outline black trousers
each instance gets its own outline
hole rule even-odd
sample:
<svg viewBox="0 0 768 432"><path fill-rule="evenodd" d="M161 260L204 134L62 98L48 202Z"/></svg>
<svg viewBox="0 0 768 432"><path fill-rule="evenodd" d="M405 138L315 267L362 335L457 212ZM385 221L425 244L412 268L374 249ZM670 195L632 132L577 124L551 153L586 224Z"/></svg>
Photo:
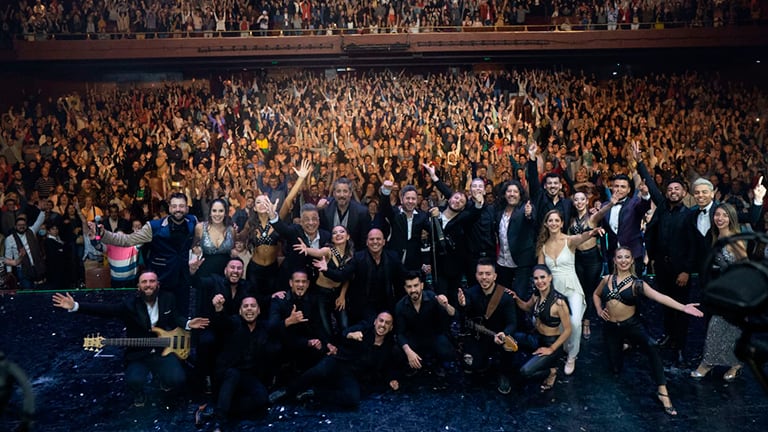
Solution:
<svg viewBox="0 0 768 432"><path fill-rule="evenodd" d="M329 289L315 285L314 287L318 304L320 321L327 335L336 340L343 330L348 326L348 322L346 310L340 311L336 310L335 302L339 295L340 288ZM334 317L336 320L337 328L334 330L333 321Z"/></svg>
<svg viewBox="0 0 768 432"><path fill-rule="evenodd" d="M411 338L409 341L409 345L423 360L427 360L429 358L433 358L441 362L449 362L455 360L456 356L456 352L453 345L446 334L439 334L430 339Z"/></svg>
<svg viewBox="0 0 768 432"><path fill-rule="evenodd" d="M497 265L497 283L503 286L512 289L522 300L528 300L532 294L532 267L527 266L512 268ZM532 329L531 323L527 318L527 314L518 308L517 313L517 330L528 330Z"/></svg>
<svg viewBox="0 0 768 432"><path fill-rule="evenodd" d="M645 352L648 357L653 381L658 386L666 384L662 361L655 343L651 339L640 321L635 315L626 320L621 322L606 322L604 328L604 339L609 362L614 373L619 373L623 366L623 344L625 340L629 340L633 344Z"/></svg>
<svg viewBox="0 0 768 432"><path fill-rule="evenodd" d="M265 387L255 374L248 371L244 371L234 368L229 368L221 371L217 375L217 379L220 383L216 408L215 412L217 417L223 419L227 419L233 416L245 417L254 414L258 413L266 407L268 402L268 395Z"/></svg>
<svg viewBox="0 0 768 432"><path fill-rule="evenodd" d="M583 319L587 319L591 321L597 319L594 303L591 299L594 291L600 282L603 266L603 261L597 246L584 251L576 250L575 255L575 267L578 278L581 284L587 300L587 307Z"/></svg>
<svg viewBox="0 0 768 432"><path fill-rule="evenodd" d="M348 363L340 360L333 356L328 356L302 374L286 388L289 395L294 395L303 390L313 388L319 400L344 408L353 408L359 405L361 397L361 391L360 384L351 370Z"/></svg>
<svg viewBox="0 0 768 432"><path fill-rule="evenodd" d="M476 336L469 336L462 340L463 354L465 356L470 355L472 359L471 365L463 361L463 367L468 370L475 371L487 369L495 360L499 373L508 374L512 372L514 368L514 352L508 352L503 349L503 346L495 344L492 336L482 335Z"/></svg>
<svg viewBox="0 0 768 432"><path fill-rule="evenodd" d="M531 379L548 376L551 368L555 368L566 353L562 345L550 355L532 355L520 369L520 375L526 379ZM559 336L546 336L536 333L532 334L524 333L516 333L515 337L520 348L528 352L532 352L541 347L549 347L556 341Z"/></svg>
<svg viewBox="0 0 768 432"><path fill-rule="evenodd" d="M677 285L676 280L679 273L674 270L672 264L667 257L663 257L655 261L656 281L655 285L658 291L669 296L682 304L688 304L691 288L690 277L688 283L682 287ZM689 322L688 315L683 312L677 311L664 306L663 311L664 331L665 335L669 336L671 345L683 350L687 341Z"/></svg>
<svg viewBox="0 0 768 432"><path fill-rule="evenodd" d="M162 356L158 354L152 354L141 359L129 361L126 366L125 377L126 383L130 392L135 395L142 393L149 373L152 373L153 379L158 380L161 387L167 390L179 390L186 382L186 375L182 365L178 358L174 355Z"/></svg>

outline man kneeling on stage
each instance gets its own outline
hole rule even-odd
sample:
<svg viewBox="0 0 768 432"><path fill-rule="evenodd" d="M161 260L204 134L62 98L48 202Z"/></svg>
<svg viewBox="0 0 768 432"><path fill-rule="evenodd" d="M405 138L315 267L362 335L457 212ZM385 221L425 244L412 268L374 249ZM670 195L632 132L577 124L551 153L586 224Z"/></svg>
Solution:
<svg viewBox="0 0 768 432"><path fill-rule="evenodd" d="M57 293L53 295L53 306L72 311L96 316L118 318L125 324L127 338L145 339L158 337L154 330L170 331L180 327L187 330L205 328L208 324L208 318L194 318L187 321L176 311L176 303L173 294L165 291L160 292L157 276L154 272L146 271L139 278L138 294L119 303L112 304L82 303L76 302L70 294L61 294ZM163 355L163 350L156 347L147 347L145 343L143 347L129 347L125 354L126 367L125 378L129 390L134 397L134 406L143 406L145 402L143 389L149 373L158 380L162 389L167 392L180 389L186 382L185 371L179 359L174 355Z"/></svg>
<svg viewBox="0 0 768 432"><path fill-rule="evenodd" d="M394 357L395 347L392 333L393 325L393 316L388 312L381 312L375 319L372 324L364 322L346 329L344 333L346 342L340 346L337 353L326 357L316 365L305 372L285 389L278 390L270 394L269 400L273 403L287 396L302 399L313 396L316 390L320 400L327 401L343 408L355 408L359 405L361 397L361 380L375 385L383 379L391 390L399 390L399 382L396 378L395 371L397 367Z"/></svg>

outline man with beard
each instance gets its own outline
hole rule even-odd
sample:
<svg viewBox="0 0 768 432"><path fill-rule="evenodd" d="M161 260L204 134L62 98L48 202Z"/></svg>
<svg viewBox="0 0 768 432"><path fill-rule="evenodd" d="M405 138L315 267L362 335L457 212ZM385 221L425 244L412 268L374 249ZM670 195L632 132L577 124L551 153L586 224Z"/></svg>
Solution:
<svg viewBox="0 0 768 432"><path fill-rule="evenodd" d="M380 190L381 198L380 213L388 220L390 228L390 235L387 248L397 252L401 261L408 270L419 270L423 263L421 250L422 240L422 233L427 230L429 219L427 214L416 210L418 203L418 196L416 188L412 185L406 185L400 192L401 206L394 208L391 203L390 196L394 185L391 180L386 180L382 185Z"/></svg>
<svg viewBox="0 0 768 432"><path fill-rule="evenodd" d="M325 355L336 353L336 347L329 342L330 335L325 334L319 315L318 305L312 294L308 292L310 283L307 273L302 270L295 270L289 280L290 290L283 298L275 298L271 306L268 326L271 339L279 343L279 348L274 346L273 351L280 351L269 357L276 364L283 364L290 363L298 369L302 371L313 365Z"/></svg>
<svg viewBox="0 0 768 432"><path fill-rule="evenodd" d="M438 177L433 166L426 164L422 165L438 189L444 196L449 198L447 206L442 209L434 207L430 210L431 225L430 229L432 260L432 264L423 269L431 274L435 284L434 289L436 293L447 296L450 303L455 305L457 289L461 286L461 280L468 260L465 231L472 224L476 221L484 204L485 195L476 188L473 192L471 205L467 206L467 196L462 192L454 192L444 183Z"/></svg>
<svg viewBox="0 0 768 432"><path fill-rule="evenodd" d="M517 321L516 314L516 304L510 295L505 294L505 287L497 284L495 266L492 258L481 258L476 267L476 277L478 284L469 288L466 292L460 289L458 293L458 304L470 324L470 331L473 326L478 333L478 338L469 337L465 340L463 357L465 370L470 372L487 369L491 364L497 364L498 370L498 379L497 390L504 395L512 391L507 369L512 368L513 362L512 353L517 350L517 345L511 335L515 333ZM492 336L480 333L479 329L483 329ZM478 325L483 327L474 327Z"/></svg>
<svg viewBox="0 0 768 432"><path fill-rule="evenodd" d="M639 143L635 141L632 145L632 154L637 164L638 173L648 186L651 197L657 208L646 228L645 238L649 257L654 263L656 287L659 291L684 304L688 303L690 292L690 274L695 273L693 232L686 224L692 212L681 202L686 195L685 186L681 178L672 178L667 182L666 197L663 195L643 162ZM671 308L664 308L664 334L659 341L660 345L676 350L680 356L687 340L688 322L687 315Z"/></svg>
<svg viewBox="0 0 768 432"><path fill-rule="evenodd" d="M53 295L53 305L71 312L77 312L90 315L120 319L125 325L127 338L153 338L158 336L151 329L156 328L169 331L179 327L187 329L204 329L210 321L206 318L195 318L187 320L177 312L175 298L171 293L159 291L160 284L157 275L150 270L140 274L137 295L115 304L81 303L75 301L69 293L63 295L58 293ZM125 378L129 391L134 396L134 406L143 406L145 402L143 389L149 373L159 382L162 389L167 392L181 388L186 381L185 372L181 363L175 355L161 355L162 350L150 347L132 347L126 349L125 359L126 363Z"/></svg>
<svg viewBox="0 0 768 432"><path fill-rule="evenodd" d="M213 297L212 304L215 312L211 320L211 329L222 339L222 346L216 362L216 379L218 383L218 396L215 411L215 424L212 430L221 430L222 425L234 416L247 416L262 412L267 404L267 391L264 383L268 376L268 340L266 328L258 318L260 314L260 308L256 298L249 294L245 294L237 301L224 294L219 293ZM196 415L196 425L201 427L202 408ZM239 308L236 314L228 313L239 303Z"/></svg>
<svg viewBox="0 0 768 432"><path fill-rule="evenodd" d="M326 204L321 199L318 205L320 220L320 225L324 230L329 231L335 226L344 226L352 239L353 243L356 247L365 243L367 232L371 222L367 208L358 202L353 200L352 182L346 177L341 177L334 182L331 190L333 199Z"/></svg>
<svg viewBox="0 0 768 432"><path fill-rule="evenodd" d="M562 197L563 188L561 176L555 172L549 172L545 173L543 179L544 183L543 188L539 180L537 162L537 145L534 144L529 147L529 160L526 176L529 184L530 198L532 204L536 210L536 229L538 230L542 225L544 216L551 210L558 210L562 216L564 222L562 231L565 232L571 219L573 204L571 199Z"/></svg>
<svg viewBox="0 0 768 432"><path fill-rule="evenodd" d="M448 335L451 317L455 315L456 310L449 303L445 295L436 295L433 291L424 290L424 285L419 272L410 271L406 274L404 284L406 295L395 305L395 317L397 341L406 356L408 365L411 373L415 373L422 368L427 360L431 360L436 376L445 376L444 364L454 360L455 352Z"/></svg>
<svg viewBox="0 0 768 432"><path fill-rule="evenodd" d="M326 277L337 282L349 280L351 285L348 290L346 306L349 322L354 323L373 320L377 312L383 310L391 310L402 295L402 276L406 270L395 251L384 249L386 242L380 229L374 228L369 231L366 244L368 249L356 251L353 257L342 269L328 269L325 273Z"/></svg>
<svg viewBox="0 0 768 432"><path fill-rule="evenodd" d="M188 214L188 205L186 196L182 193L174 193L170 195L169 215L164 218L148 221L141 229L130 234L106 231L102 225L97 228L101 233L101 243L126 247L149 243L149 250L147 262L147 268L155 272L163 289L173 291L180 311L187 312L189 317L194 313L189 309L190 303L190 291L191 279L187 260L188 252L192 247L194 236L194 228L197 223L196 217Z"/></svg>
<svg viewBox="0 0 768 432"><path fill-rule="evenodd" d="M44 223L45 212L39 212L37 219L32 226L28 228L26 215L20 215L16 217L14 229L5 239L5 258L6 270L16 276L19 288L30 289L42 286L45 282L46 268L43 247L38 240L37 233Z"/></svg>
<svg viewBox="0 0 768 432"><path fill-rule="evenodd" d="M485 203L482 207L480 214L476 221L469 226L465 231L467 249L470 258L467 262L466 271L466 277L469 286L476 284L476 268L478 261L484 258L494 258L496 255L496 248L497 246L495 228L495 208L489 203ZM470 184L470 196L484 195L486 183L482 176L472 180Z"/></svg>
<svg viewBox="0 0 768 432"><path fill-rule="evenodd" d="M359 405L361 397L361 380L375 385L383 379L389 389L399 390L399 382L396 378L393 355L394 339L391 332L393 328L393 316L388 312L380 312L372 323L364 322L348 328L344 331L345 343L340 346L337 354L326 357L287 386L286 390L278 390L269 395L271 404L286 396L292 397L300 394L300 399L315 395L319 400L344 408L355 408Z"/></svg>
<svg viewBox="0 0 768 432"><path fill-rule="evenodd" d="M613 205L601 221L608 240L606 256L613 256L618 247L627 247L635 258L635 272L638 276L642 276L644 271L644 255L643 234L641 228L641 224L646 212L652 207L647 184L640 184L638 188L639 194L635 197L632 182L626 174L619 174L612 177L611 192L615 199L616 204L609 200L602 205ZM609 259L609 266L613 272L613 261Z"/></svg>

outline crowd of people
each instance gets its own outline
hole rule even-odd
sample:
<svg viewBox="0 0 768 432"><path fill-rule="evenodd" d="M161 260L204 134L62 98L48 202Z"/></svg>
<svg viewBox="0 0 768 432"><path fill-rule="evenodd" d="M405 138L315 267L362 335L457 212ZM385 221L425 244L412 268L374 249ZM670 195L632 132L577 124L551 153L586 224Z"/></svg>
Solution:
<svg viewBox="0 0 768 432"><path fill-rule="evenodd" d="M140 295L118 305L81 305L68 295L53 296L56 307L147 324L127 327L131 337L149 337L155 325L194 330L196 373L210 379L218 421L285 399L310 397L313 391L333 395L323 399L354 407L369 388L396 389L413 374L427 368L440 377L458 367L474 374L495 373L498 392L510 393L513 380L542 378L542 392L554 388L562 359L566 376L576 372L581 339L590 338L594 320L603 320L611 370L621 371L623 341L628 340L650 356L653 382L666 413L675 415L660 357L634 312L641 296L665 305L663 347L679 352L687 343L688 317L703 315L688 298L714 239L743 229L765 231L765 95L756 87L700 73L654 74L601 81L573 71L540 69L426 74L382 71L328 77L308 71L260 76L246 82L236 77L210 83L173 83L147 88L94 88L56 98L38 94L3 115L0 148L6 281L27 289L46 286L63 291L80 283L89 269L109 264L113 286L139 286ZM166 390L182 388L182 365L145 349L131 349L128 356L135 404L143 405L142 380L151 369ZM724 378L734 380L741 369L737 359L722 356L735 344L734 331L713 318L704 361L691 376L705 376L716 363L730 366ZM716 250L723 264L745 258L743 250ZM466 329L488 337L469 338L457 356L457 340ZM654 272L653 287L641 278Z"/></svg>
<svg viewBox="0 0 768 432"><path fill-rule="evenodd" d="M63 1L23 0L2 10L2 31L6 37L24 35L45 38L51 35L57 38L77 37L106 38L140 37L235 36L289 35L298 34L324 34L342 31L353 33L454 31L463 27L522 26L531 23L542 25L556 24L558 29L609 30L651 28L663 28L665 24L674 26L713 27L758 22L762 17L758 0L697 1L667 1L661 0L605 1L546 0L542 1L462 0L445 1L441 0L386 0L370 2L310 1L260 1L238 0L189 1L131 0Z"/></svg>

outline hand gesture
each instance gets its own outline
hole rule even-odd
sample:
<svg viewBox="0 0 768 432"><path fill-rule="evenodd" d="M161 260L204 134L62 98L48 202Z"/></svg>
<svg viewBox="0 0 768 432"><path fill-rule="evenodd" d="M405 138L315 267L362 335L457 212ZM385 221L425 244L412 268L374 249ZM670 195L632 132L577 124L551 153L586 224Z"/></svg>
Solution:
<svg viewBox="0 0 768 432"><path fill-rule="evenodd" d="M536 143L532 143L528 148L529 158L532 160L536 159L537 154L538 150L538 147Z"/></svg>
<svg viewBox="0 0 768 432"><path fill-rule="evenodd" d="M699 303L691 303L693 304L688 304L684 305L683 310L684 313L697 317L703 317L703 313L696 307L700 305Z"/></svg>
<svg viewBox="0 0 768 432"><path fill-rule="evenodd" d="M296 305L293 306L291 313L285 322L287 326L309 321L304 316L302 311L297 310Z"/></svg>
<svg viewBox="0 0 768 432"><path fill-rule="evenodd" d="M444 308L446 308L450 305L446 296L442 294L436 296L436 299L439 305L443 307Z"/></svg>
<svg viewBox="0 0 768 432"><path fill-rule="evenodd" d="M530 200L528 200L525 205L524 208L524 214L526 218L530 218L532 214L533 208L532 204L531 204Z"/></svg>
<svg viewBox="0 0 768 432"><path fill-rule="evenodd" d="M393 181L389 180L385 180L382 185L381 188L382 192L387 193L385 194L390 194L394 187L394 185Z"/></svg>
<svg viewBox="0 0 768 432"><path fill-rule="evenodd" d="M277 218L277 210L280 199L278 197L274 203L272 203L270 199L269 202L268 209L268 213L270 220L275 218L276 216Z"/></svg>
<svg viewBox="0 0 768 432"><path fill-rule="evenodd" d="M197 256L194 256L189 262L189 270L191 274L195 274L199 269L205 260L205 258Z"/></svg>
<svg viewBox="0 0 768 432"><path fill-rule="evenodd" d="M298 175L299 178L304 179L308 176L312 169L312 165L310 163L307 159L305 159L301 161L300 169L297 170L294 166L293 168L294 172Z"/></svg>
<svg viewBox="0 0 768 432"><path fill-rule="evenodd" d="M649 192L649 189L646 183L644 182L643 182L638 185L638 192L639 192L641 196L648 196Z"/></svg>
<svg viewBox="0 0 768 432"><path fill-rule="evenodd" d="M226 300L224 296L222 294L218 294L212 298L212 303L216 312L220 312L223 310L224 304Z"/></svg>
<svg viewBox="0 0 768 432"><path fill-rule="evenodd" d="M307 250L308 248L301 238L298 238L298 243L293 245L293 250L301 254L306 256L307 254Z"/></svg>
<svg viewBox="0 0 768 432"><path fill-rule="evenodd" d="M460 288L458 289L457 298L458 303L461 307L465 307L466 305L466 298L464 293L462 289Z"/></svg>
<svg viewBox="0 0 768 432"><path fill-rule="evenodd" d="M437 178L435 169L432 165L425 163L421 163L422 167L426 170L429 175L431 179L433 179Z"/></svg>
<svg viewBox="0 0 768 432"><path fill-rule="evenodd" d="M763 184L763 180L764 178L765 177L761 176L760 177L757 184L753 190L754 198L755 201L762 203L764 198L766 194L766 188Z"/></svg>
<svg viewBox="0 0 768 432"><path fill-rule="evenodd" d="M324 209L328 204L328 200L325 198L321 198L318 202L316 206L317 209Z"/></svg>
<svg viewBox="0 0 768 432"><path fill-rule="evenodd" d="M351 339L360 342L364 341L363 340L363 332L361 331L354 331L356 332L351 332L347 334L347 339Z"/></svg>
<svg viewBox="0 0 768 432"><path fill-rule="evenodd" d="M68 293L64 294L55 293L52 297L53 302L53 306L67 310L71 310L74 308L75 302L72 296Z"/></svg>
<svg viewBox="0 0 768 432"><path fill-rule="evenodd" d="M322 342L318 339L309 339L307 343L307 346L313 348L317 350L320 350L322 347Z"/></svg>
<svg viewBox="0 0 768 432"><path fill-rule="evenodd" d="M484 203L484 191L479 190L475 190L472 194L472 198L477 205L482 206Z"/></svg>
<svg viewBox="0 0 768 432"><path fill-rule="evenodd" d="M319 270L319 271L324 272L328 270L328 264L325 256L324 255L321 259L315 260L313 262L313 266Z"/></svg>
<svg viewBox="0 0 768 432"><path fill-rule="evenodd" d="M635 140L634 139L631 143L631 151L633 158L636 162L640 162L642 157L642 150L641 150L639 141Z"/></svg>

